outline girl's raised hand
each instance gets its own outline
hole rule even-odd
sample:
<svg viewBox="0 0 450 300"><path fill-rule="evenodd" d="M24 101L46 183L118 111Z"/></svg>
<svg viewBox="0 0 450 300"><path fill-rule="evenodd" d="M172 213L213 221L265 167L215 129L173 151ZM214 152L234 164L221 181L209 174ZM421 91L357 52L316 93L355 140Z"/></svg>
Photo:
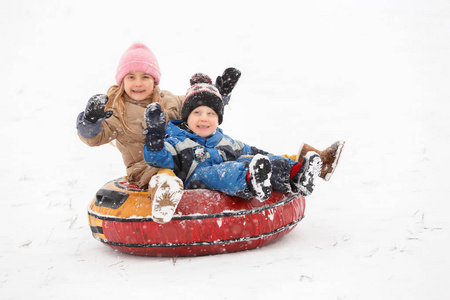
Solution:
<svg viewBox="0 0 450 300"><path fill-rule="evenodd" d="M86 120L92 123L96 123L99 119L106 119L112 116L113 112L114 111L106 111L105 113L105 106L108 100L108 96L103 94L96 94L89 99L85 110L84 116L85 120Z"/></svg>

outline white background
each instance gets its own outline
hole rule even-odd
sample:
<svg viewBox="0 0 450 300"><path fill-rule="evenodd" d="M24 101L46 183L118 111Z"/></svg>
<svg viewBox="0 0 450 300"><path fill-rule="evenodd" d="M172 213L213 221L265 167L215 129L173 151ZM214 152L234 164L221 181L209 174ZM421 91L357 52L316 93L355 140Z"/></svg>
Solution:
<svg viewBox="0 0 450 300"><path fill-rule="evenodd" d="M170 296L188 299L265 299L275 297L283 299L443 299L449 296L450 258L449 183L450 101L450 3L446 1L410 1L390 0L368 1L126 1L24 1L2 0L0 12L0 83L1 89L0 132L1 141L0 292L2 299L81 299L86 297L166 299ZM194 258L150 258L121 254L93 239L88 225L86 208L98 189L107 181L124 175L125 171L119 151L110 145L90 149L76 135L75 120L91 95L105 92L113 82L119 57L135 40L145 43L157 55L162 71L161 88L177 94L185 94L192 74L203 71L214 78L230 65L239 68L243 74L232 96L231 104L225 111L223 128L229 135L270 152L295 154L303 141L322 149L339 139L347 141L339 167L330 182L318 181L314 194L307 199L305 218L291 233L275 243L253 251Z"/></svg>

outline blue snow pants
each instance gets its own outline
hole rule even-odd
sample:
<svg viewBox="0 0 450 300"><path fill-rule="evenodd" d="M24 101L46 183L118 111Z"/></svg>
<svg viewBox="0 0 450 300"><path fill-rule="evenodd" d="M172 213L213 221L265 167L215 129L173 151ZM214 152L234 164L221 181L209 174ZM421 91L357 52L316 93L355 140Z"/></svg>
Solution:
<svg viewBox="0 0 450 300"><path fill-rule="evenodd" d="M228 195L237 196L244 198L249 198L253 197L247 186L246 177L249 169L248 167L254 156L241 156L235 161L230 161L219 164L204 167L198 166L189 179L186 185L186 189L197 189L202 188L220 191ZM291 192L290 172L293 165L299 163L284 157L271 155L267 155L272 164L272 171L271 182L273 189L277 190L284 193Z"/></svg>

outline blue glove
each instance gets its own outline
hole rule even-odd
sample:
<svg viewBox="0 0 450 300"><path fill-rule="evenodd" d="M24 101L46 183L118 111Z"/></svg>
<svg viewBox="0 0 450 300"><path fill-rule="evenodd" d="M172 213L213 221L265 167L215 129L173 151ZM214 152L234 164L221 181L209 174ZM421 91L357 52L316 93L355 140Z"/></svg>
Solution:
<svg viewBox="0 0 450 300"><path fill-rule="evenodd" d="M161 150L164 146L166 132L165 128L167 119L166 114L162 109L160 103L152 103L148 105L144 114L145 121L147 128L143 130L142 134L146 135L145 144L149 150L156 151Z"/></svg>

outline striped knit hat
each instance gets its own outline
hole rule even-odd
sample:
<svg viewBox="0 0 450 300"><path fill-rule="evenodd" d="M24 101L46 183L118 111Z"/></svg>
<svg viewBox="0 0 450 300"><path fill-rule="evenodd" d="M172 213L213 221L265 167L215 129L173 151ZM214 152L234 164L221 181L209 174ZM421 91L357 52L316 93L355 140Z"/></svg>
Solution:
<svg viewBox="0 0 450 300"><path fill-rule="evenodd" d="M183 122L186 122L191 112L196 108L200 106L207 106L213 109L217 114L219 118L219 124L221 124L223 119L224 105L220 94L216 87L212 85L212 82L209 76L201 73L196 73L191 77L190 82L191 86L186 93L185 100L182 107L181 113Z"/></svg>

